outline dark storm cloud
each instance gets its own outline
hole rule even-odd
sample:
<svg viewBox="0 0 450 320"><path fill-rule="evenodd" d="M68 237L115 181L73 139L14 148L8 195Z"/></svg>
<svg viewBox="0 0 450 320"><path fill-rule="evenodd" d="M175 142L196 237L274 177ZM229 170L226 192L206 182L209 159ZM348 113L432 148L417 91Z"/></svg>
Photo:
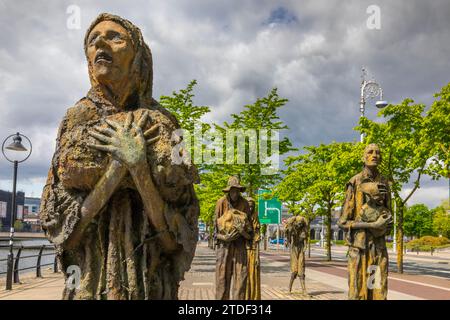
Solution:
<svg viewBox="0 0 450 320"><path fill-rule="evenodd" d="M30 1L0 1L0 137L19 130L30 136L36 146L33 156L21 169L21 177L30 179L30 185L42 183L52 156L57 126L66 110L85 94L89 87L86 65L82 45L84 33L90 22L101 12L111 12L127 18L140 27L153 52L154 60L154 91L155 97L183 88L192 79L198 79L195 102L200 105L210 105L212 110L207 120L220 122L229 119L229 115L268 93L274 87L278 87L280 96L290 99L280 116L290 127L289 135L297 147L334 141L353 141L360 137L354 130L359 116L359 93L361 66L365 66L382 86L387 100L396 103L407 97L429 104L434 93L450 81L450 4L448 0L348 1L327 0L313 1L113 1L103 2L81 1ZM381 30L370 30L366 27L367 7L374 4L381 8ZM66 28L67 7L73 4L79 6L81 13L81 28L72 30ZM0 162L0 180L10 179L10 166L3 158ZM446 192L444 183L427 182L422 190L431 190L437 186L445 196ZM367 106L367 116L375 120L377 111L373 100Z"/></svg>

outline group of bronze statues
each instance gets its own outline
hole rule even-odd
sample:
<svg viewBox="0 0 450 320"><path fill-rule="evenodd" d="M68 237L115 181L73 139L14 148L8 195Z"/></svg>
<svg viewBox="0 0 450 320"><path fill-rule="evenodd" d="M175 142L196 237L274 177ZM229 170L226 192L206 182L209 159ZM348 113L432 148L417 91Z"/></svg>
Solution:
<svg viewBox="0 0 450 320"><path fill-rule="evenodd" d="M49 240L56 246L58 258L63 271L77 265L81 271L78 287L66 286L63 293L63 299L177 299L179 286L194 257L198 236L199 204L192 185L199 180L195 166L185 161L180 164L173 161L173 148L177 141L173 141L172 134L180 127L175 117L154 100L152 94L153 76L152 55L139 29L129 21L111 14L100 14L87 30L84 43L91 87L86 95L68 110L59 127L56 148L42 196L41 211L42 226ZM382 159L377 145L369 145L364 152L364 170L349 181L346 188L346 197L339 224L346 232L349 249L349 299L385 299L387 294L388 255L386 250L385 237L391 226L389 182L379 174L377 167ZM245 189L236 177L230 177L222 198L218 200L215 212L216 299L261 300L260 260L259 256L260 226L254 200L244 198L242 193ZM291 267L290 292L295 278L300 278L302 292L306 294L305 277L305 251L308 234L306 218L298 216L290 218L286 225L286 236L291 252Z"/></svg>

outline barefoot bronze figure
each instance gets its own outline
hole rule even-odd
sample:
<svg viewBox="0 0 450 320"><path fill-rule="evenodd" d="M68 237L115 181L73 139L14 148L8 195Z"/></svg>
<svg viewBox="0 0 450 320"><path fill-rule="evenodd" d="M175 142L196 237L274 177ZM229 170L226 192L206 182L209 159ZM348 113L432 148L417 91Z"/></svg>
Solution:
<svg viewBox="0 0 450 320"><path fill-rule="evenodd" d="M302 292L302 294L307 294L305 282L305 255L307 236L307 226L308 224L305 218L301 216L295 216L288 219L286 223L285 229L286 239L287 243L290 248L290 255L291 277L289 285L289 292L292 292L292 287L295 279L298 277L300 281Z"/></svg>

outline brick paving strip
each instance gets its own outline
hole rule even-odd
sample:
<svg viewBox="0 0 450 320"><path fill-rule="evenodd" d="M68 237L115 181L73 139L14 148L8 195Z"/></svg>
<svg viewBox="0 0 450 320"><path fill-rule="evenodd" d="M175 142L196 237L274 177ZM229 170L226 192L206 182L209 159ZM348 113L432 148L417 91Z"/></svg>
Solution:
<svg viewBox="0 0 450 320"><path fill-rule="evenodd" d="M390 273L388 282L390 297L388 296L389 299L400 299L404 298L409 299L425 299L450 300L450 289L448 280L442 278L438 279L430 277L395 273ZM307 259L306 266L306 273L308 278L308 270L325 274L330 277L335 276L346 280L347 274L346 263L337 261L327 262L316 258ZM287 263L289 262L289 258L286 253L264 253L261 255L277 261Z"/></svg>

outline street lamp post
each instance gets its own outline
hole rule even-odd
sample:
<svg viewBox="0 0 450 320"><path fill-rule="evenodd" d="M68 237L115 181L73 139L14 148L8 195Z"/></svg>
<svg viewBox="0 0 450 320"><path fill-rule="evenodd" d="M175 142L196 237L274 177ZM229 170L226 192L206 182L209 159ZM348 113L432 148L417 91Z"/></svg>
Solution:
<svg viewBox="0 0 450 320"><path fill-rule="evenodd" d="M14 164L13 177L12 207L10 221L9 249L7 261L7 269L6 290L12 290L13 266L14 259L13 254L14 228L14 225L17 213L16 194L17 174L18 164L28 159L31 154L32 150L32 146L31 142L27 137L23 135L18 132L18 133L9 136L3 141L2 146L2 152L6 159L10 162ZM7 154L5 150L10 150L14 152L27 152L25 157L22 157L22 159L14 157L14 159ZM29 145L29 150L22 145L22 136L28 141ZM13 142L5 147L6 142L12 137ZM19 156L16 153L15 156Z"/></svg>
<svg viewBox="0 0 450 320"><path fill-rule="evenodd" d="M365 68L362 68L362 80L360 90L360 117L365 117L365 104L367 99L379 97L379 99L376 103L376 108L384 108L389 104L383 100L383 92L381 86L374 80L366 80L367 73ZM362 143L365 135L361 133L360 140Z"/></svg>
<svg viewBox="0 0 450 320"><path fill-rule="evenodd" d="M380 109L385 107L388 105L387 101L383 100L383 91L381 87L374 79L370 80L366 80L367 72L363 66L362 71L362 80L360 90L360 116L361 118L365 116L365 104L367 99L379 97L379 100L375 103L376 107ZM394 209L394 237L393 241L394 253L396 249L396 209ZM360 140L362 143L365 135L361 133Z"/></svg>

